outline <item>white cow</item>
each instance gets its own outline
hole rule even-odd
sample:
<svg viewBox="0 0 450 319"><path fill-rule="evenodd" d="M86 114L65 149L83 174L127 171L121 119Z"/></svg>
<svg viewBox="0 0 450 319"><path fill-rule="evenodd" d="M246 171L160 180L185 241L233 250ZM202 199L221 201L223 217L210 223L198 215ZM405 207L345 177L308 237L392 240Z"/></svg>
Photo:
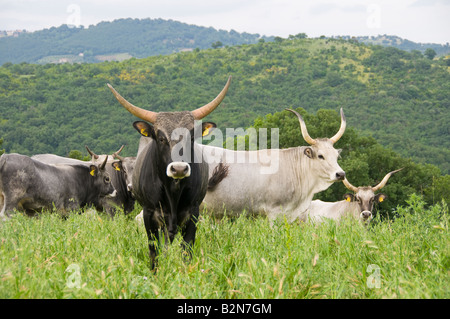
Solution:
<svg viewBox="0 0 450 319"><path fill-rule="evenodd" d="M310 146L295 147L286 149L271 149L255 151L236 151L210 146L202 145L203 151L210 162L209 167L209 173L211 178L214 168L221 162L228 167L228 175L211 190L208 190L203 202L207 210L218 216L222 215L226 210L227 215L235 216L239 215L245 210L249 213L266 216L272 220L280 216L285 216L290 222L300 217L308 208L315 193L325 190L336 181L344 179L345 173L337 162L339 151L332 146L340 139L346 129L346 120L341 108L341 125L339 131L332 138L318 138L314 139L309 136L306 126L300 114L293 110L287 109L298 117L303 137ZM279 168L274 172L267 173L269 166Z"/></svg>
<svg viewBox="0 0 450 319"><path fill-rule="evenodd" d="M357 187L350 184L346 178L343 181L344 185L356 194L344 194L344 200L336 202L324 202L320 200L316 200L312 201L310 206L300 219L304 221L309 220L316 222L321 222L325 219L332 219L338 221L343 218L348 217L352 217L364 223L369 223L372 218L372 212L374 203L380 203L386 199L386 195L380 193L375 195L375 192L385 186L391 175L401 170L401 169L388 173L378 185L374 187L369 186Z"/></svg>

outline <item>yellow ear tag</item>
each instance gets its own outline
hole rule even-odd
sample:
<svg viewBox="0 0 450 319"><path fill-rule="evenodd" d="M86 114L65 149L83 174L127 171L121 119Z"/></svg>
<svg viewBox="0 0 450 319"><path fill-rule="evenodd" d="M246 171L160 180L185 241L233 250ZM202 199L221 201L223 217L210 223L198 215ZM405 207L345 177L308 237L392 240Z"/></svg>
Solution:
<svg viewBox="0 0 450 319"><path fill-rule="evenodd" d="M350 196L349 198L348 196L346 199L347 202L350 202L351 200Z"/></svg>
<svg viewBox="0 0 450 319"><path fill-rule="evenodd" d="M90 175L94 176L95 174L95 169L93 169L90 171Z"/></svg>
<svg viewBox="0 0 450 319"><path fill-rule="evenodd" d="M207 128L202 132L202 136L205 136L209 134L210 129L208 128Z"/></svg>
<svg viewBox="0 0 450 319"><path fill-rule="evenodd" d="M118 166L114 166L114 167L116 171L120 171L120 167Z"/></svg>
<svg viewBox="0 0 450 319"><path fill-rule="evenodd" d="M383 197L379 197L379 202L383 202L384 201Z"/></svg>
<svg viewBox="0 0 450 319"><path fill-rule="evenodd" d="M145 129L141 129L140 131L142 135L148 137L148 133Z"/></svg>

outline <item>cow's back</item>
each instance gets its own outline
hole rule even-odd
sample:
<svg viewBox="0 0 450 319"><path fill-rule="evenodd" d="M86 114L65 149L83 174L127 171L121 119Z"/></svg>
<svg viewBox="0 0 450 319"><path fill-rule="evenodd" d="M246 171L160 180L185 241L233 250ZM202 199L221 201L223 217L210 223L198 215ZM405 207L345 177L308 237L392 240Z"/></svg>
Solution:
<svg viewBox="0 0 450 319"><path fill-rule="evenodd" d="M251 152L223 150L220 156L212 157L215 162L209 164L210 177L214 168L220 162L229 165L227 177L222 180L213 190L208 191L204 199L204 206L215 215L220 216L225 210L228 215L240 215L245 209L249 214L264 215L274 220L279 214L287 215L288 220L293 220L308 207L314 193L305 186L308 182L307 166L301 163L302 157L296 153L304 151L300 148L290 148L289 149L252 151ZM211 152L212 147L203 146L204 151Z"/></svg>
<svg viewBox="0 0 450 319"><path fill-rule="evenodd" d="M12 208L35 209L39 207L46 207L51 208L52 199L55 192L65 187L62 182L62 179L55 178L56 167L32 159L27 156L16 154L3 154L0 160L0 183L4 197L5 205L5 210L9 210ZM55 205L59 205L60 201L56 201Z"/></svg>
<svg viewBox="0 0 450 319"><path fill-rule="evenodd" d="M93 163L92 162L88 162L76 159L70 158L65 157L53 154L38 154L31 156L31 159L39 161L48 164L62 164L79 165L83 165L88 166Z"/></svg>
<svg viewBox="0 0 450 319"><path fill-rule="evenodd" d="M302 215L301 220L305 221L310 220L314 222L321 222L326 219L330 219L338 221L343 218L350 216L356 217L358 214L358 207L356 203L343 200L335 202L326 202L319 200L313 200L310 205L307 211Z"/></svg>

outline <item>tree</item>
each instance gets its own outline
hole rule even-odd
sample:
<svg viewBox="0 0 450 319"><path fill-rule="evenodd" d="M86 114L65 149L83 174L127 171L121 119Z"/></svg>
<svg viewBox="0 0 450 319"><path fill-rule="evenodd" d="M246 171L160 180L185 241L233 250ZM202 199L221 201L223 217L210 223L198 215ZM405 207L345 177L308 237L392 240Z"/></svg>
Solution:
<svg viewBox="0 0 450 319"><path fill-rule="evenodd" d="M280 43L283 42L283 38L282 38L278 36L274 38L274 40L276 43Z"/></svg>
<svg viewBox="0 0 450 319"><path fill-rule="evenodd" d="M223 46L223 43L220 41L215 41L217 42L213 42L211 45L213 49L215 49L219 48Z"/></svg>
<svg viewBox="0 0 450 319"><path fill-rule="evenodd" d="M433 49L429 48L427 48L424 53L424 54L428 59L433 60L436 55L437 55L435 51Z"/></svg>
<svg viewBox="0 0 450 319"><path fill-rule="evenodd" d="M78 160L82 160L87 161L85 160L90 160L89 156L83 156L82 152L78 150L71 150L68 155L69 158L78 159Z"/></svg>

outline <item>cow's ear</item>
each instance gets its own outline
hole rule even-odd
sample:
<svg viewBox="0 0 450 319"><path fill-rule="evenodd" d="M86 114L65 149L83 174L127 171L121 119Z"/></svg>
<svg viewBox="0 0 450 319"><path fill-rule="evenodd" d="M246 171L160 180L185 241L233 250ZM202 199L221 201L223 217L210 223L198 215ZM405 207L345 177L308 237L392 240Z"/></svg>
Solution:
<svg viewBox="0 0 450 319"><path fill-rule="evenodd" d="M304 151L304 154L309 158L313 158L314 156L314 152L311 147L306 147Z"/></svg>
<svg viewBox="0 0 450 319"><path fill-rule="evenodd" d="M114 162L111 164L114 169L114 170L119 171L121 171L123 167L122 166L121 162L119 161L115 162Z"/></svg>
<svg viewBox="0 0 450 319"><path fill-rule="evenodd" d="M203 122L202 125L202 137L209 135L212 130L217 127L215 123L211 122Z"/></svg>
<svg viewBox="0 0 450 319"><path fill-rule="evenodd" d="M96 177L98 173L98 167L94 165L90 165L89 170L89 172L91 176Z"/></svg>
<svg viewBox="0 0 450 319"><path fill-rule="evenodd" d="M133 124L133 126L142 136L147 137L155 138L155 134L153 126L149 123L142 121L135 121Z"/></svg>
<svg viewBox="0 0 450 319"><path fill-rule="evenodd" d="M385 194L380 194L382 193L375 195L375 202L380 203L384 201L387 197Z"/></svg>
<svg viewBox="0 0 450 319"><path fill-rule="evenodd" d="M349 193L346 194L342 197L344 197L344 201L345 200L348 202L352 202L354 199L354 195Z"/></svg>

